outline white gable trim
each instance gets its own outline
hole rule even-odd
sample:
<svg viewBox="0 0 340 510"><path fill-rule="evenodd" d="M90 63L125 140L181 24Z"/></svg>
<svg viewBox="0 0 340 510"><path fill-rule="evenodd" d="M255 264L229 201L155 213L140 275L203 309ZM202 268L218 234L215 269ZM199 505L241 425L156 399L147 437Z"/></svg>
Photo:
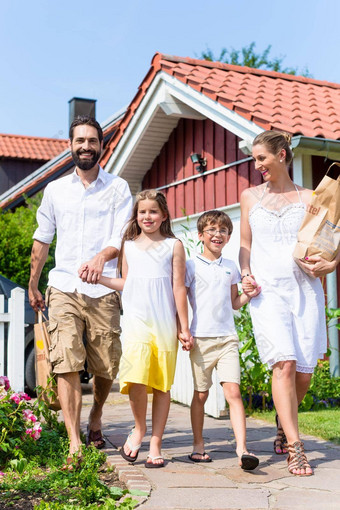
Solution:
<svg viewBox="0 0 340 510"><path fill-rule="evenodd" d="M108 162L105 169L117 175L123 175L124 168L134 150L136 150L138 141L151 124L154 115L159 108L165 111L164 105L169 99L169 95L173 97L174 102L179 101L185 105L185 110L191 109L192 113L188 112L187 116L192 119L196 111L202 118L208 118L243 139L250 142L258 134L263 131L263 129L208 97L163 71L160 71L151 84ZM173 108L169 108L169 118L175 117L178 118L178 112L174 112ZM184 116L186 116L183 109Z"/></svg>

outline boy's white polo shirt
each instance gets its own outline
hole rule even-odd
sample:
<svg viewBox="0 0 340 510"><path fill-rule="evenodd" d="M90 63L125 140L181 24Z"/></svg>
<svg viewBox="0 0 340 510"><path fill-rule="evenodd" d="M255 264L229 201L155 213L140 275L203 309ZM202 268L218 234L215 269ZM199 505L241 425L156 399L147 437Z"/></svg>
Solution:
<svg viewBox="0 0 340 510"><path fill-rule="evenodd" d="M219 259L212 261L209 260L202 255L198 255L193 259L186 262L186 275L185 284L188 289L188 296L193 312L193 318L190 329L192 335L198 337L211 337L235 335L236 333L231 300L231 285L236 284L240 281L240 273L235 263L231 260L220 257Z"/></svg>

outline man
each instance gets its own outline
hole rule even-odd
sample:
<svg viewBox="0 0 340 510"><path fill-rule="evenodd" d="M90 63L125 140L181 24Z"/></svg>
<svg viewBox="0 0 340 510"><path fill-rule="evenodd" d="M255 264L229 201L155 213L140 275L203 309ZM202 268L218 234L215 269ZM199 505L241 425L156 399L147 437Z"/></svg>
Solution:
<svg viewBox="0 0 340 510"><path fill-rule="evenodd" d="M55 266L50 272L45 304L49 307L49 330L51 337L51 360L54 372L58 375L58 393L70 441L70 456L67 463L72 461L72 455L80 450L80 416L82 401L79 371L83 370L86 358L89 373L94 374L93 383L94 402L90 413L87 434L87 443L93 442L97 448L102 448L105 443L101 430L102 409L118 370L121 353L120 335L120 300L118 294L97 283L101 275L115 276L121 240L121 231L131 214L132 200L128 185L122 178L104 172L98 163L103 146L103 134L100 126L92 117L83 116L75 119L70 126L70 146L73 160L76 166L72 174L47 184L42 202L37 213L38 227L33 236L34 240L31 257L31 273L29 287L30 304L36 311L45 309L44 299L38 289L39 278L47 258L50 244L57 230L57 243L55 255ZM85 333L86 347L82 341Z"/></svg>

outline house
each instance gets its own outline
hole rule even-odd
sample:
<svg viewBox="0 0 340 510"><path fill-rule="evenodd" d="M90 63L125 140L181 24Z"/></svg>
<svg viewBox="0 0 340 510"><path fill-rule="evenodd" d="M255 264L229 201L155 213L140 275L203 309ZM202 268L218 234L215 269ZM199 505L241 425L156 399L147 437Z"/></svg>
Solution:
<svg viewBox="0 0 340 510"><path fill-rule="evenodd" d="M294 157L291 171L295 182L309 188L316 186L333 160L340 160L340 85L312 79L269 71L155 53L150 68L127 109L116 116L100 162L105 170L125 178L134 194L140 190L152 187L162 190L166 195L173 220L174 232L185 239L183 224L190 226L194 235L196 219L204 210L218 207L228 212L236 226L227 250L237 258L239 239L239 200L241 192L247 187L259 184L261 180L260 172L255 172L250 152L252 139L263 130L274 129L290 132ZM0 197L0 206L4 208L17 204L23 192L30 193L58 175L58 156L47 168L40 169L28 179ZM327 294L329 305L335 307L340 301L340 268L336 273L327 276ZM202 164L193 163L191 157L197 154ZM70 163L70 155L66 152L63 157ZM338 345L338 336L333 341Z"/></svg>
<svg viewBox="0 0 340 510"><path fill-rule="evenodd" d="M28 176L44 164L52 159L66 149L68 144L68 140L6 134L0 134L0 195L1 195Z"/></svg>
<svg viewBox="0 0 340 510"><path fill-rule="evenodd" d="M72 172L74 167L70 150L68 147L68 140L66 140L62 152L59 151L55 157L35 170L9 189L0 195L0 209L4 210L13 209L25 203L25 197L29 197L33 196L38 192L44 189L49 182ZM103 154L105 154L105 148L116 129L125 110L121 110L115 114L102 124L104 139L104 150Z"/></svg>

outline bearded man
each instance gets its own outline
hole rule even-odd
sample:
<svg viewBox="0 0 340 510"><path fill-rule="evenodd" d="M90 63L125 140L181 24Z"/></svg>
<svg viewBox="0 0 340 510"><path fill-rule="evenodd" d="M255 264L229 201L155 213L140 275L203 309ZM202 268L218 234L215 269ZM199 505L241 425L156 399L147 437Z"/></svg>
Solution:
<svg viewBox="0 0 340 510"><path fill-rule="evenodd" d="M87 443L93 442L98 449L106 445L101 430L101 419L103 407L117 373L121 354L120 331L120 298L118 294L97 283L102 274L115 277L123 227L131 216L132 199L127 183L119 177L104 172L98 163L103 147L103 132L97 121L91 117L80 116L71 123L69 134L72 157L76 166L73 173L47 184L42 202L37 212L38 227L33 236L34 240L31 255L31 273L29 287L30 302L35 311L45 310L45 302L38 288L40 275L47 258L50 244L57 232L57 242L55 256L55 267L50 271L48 286L45 297L49 312L49 330L51 338L51 360L58 382L58 393L64 418L70 441L69 455L66 466L71 465L73 454L81 455L80 422L82 399L79 372L83 370L86 359L88 371L94 375L93 382L94 399L88 422ZM83 335L87 339L84 346Z"/></svg>

